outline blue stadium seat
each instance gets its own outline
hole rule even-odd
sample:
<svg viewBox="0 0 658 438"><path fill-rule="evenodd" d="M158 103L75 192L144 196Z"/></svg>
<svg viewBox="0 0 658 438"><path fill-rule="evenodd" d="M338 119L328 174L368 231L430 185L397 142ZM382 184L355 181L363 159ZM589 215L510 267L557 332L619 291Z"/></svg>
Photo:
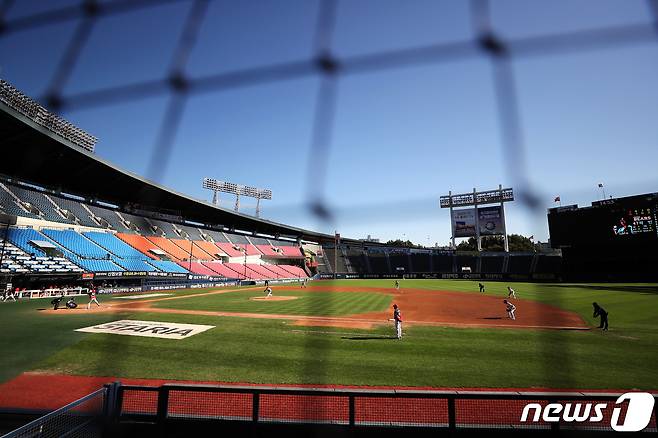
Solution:
<svg viewBox="0 0 658 438"><path fill-rule="evenodd" d="M123 271L125 270L110 260L101 260L91 259L75 258L74 262L82 267L87 271L92 272L114 272Z"/></svg>
<svg viewBox="0 0 658 438"><path fill-rule="evenodd" d="M153 272L158 271L155 267L143 260L133 259L120 259L115 257L111 260L116 264L129 271L148 272Z"/></svg>
<svg viewBox="0 0 658 438"><path fill-rule="evenodd" d="M84 232L83 235L116 256L122 259L141 260L146 261L151 260L142 253L129 245L111 233L101 232Z"/></svg>
<svg viewBox="0 0 658 438"><path fill-rule="evenodd" d="M160 260L158 261L154 260L149 262L159 269L165 272L178 273L188 273L188 271L182 267L175 263L171 261Z"/></svg>
<svg viewBox="0 0 658 438"><path fill-rule="evenodd" d="M110 254L104 249L84 237L75 231L71 230L61 230L43 229L43 233L58 243L72 252L84 258L103 259L109 260Z"/></svg>

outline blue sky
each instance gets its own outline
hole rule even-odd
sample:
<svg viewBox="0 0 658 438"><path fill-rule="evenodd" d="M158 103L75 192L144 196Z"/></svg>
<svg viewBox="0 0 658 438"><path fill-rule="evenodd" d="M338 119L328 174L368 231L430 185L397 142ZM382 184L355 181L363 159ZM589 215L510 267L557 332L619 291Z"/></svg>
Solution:
<svg viewBox="0 0 658 438"><path fill-rule="evenodd" d="M353 237L408 238L421 244L446 244L450 236L448 211L438 209L438 197L448 191L461 192L513 184L514 176L506 173L506 157L502 151L491 62L485 55L436 64L430 63L338 77L337 102L324 195L336 218L332 223L319 222L306 208L307 163L319 166L309 154L319 77L311 77L193 95L187 100L169 166L159 183L203 200L211 197L200 187L204 176L272 189L274 199L263 203L263 217L291 224ZM586 205L601 195L596 184L604 181L607 194L622 196L658 190L658 124L658 34L655 41L515 59L513 63L526 148L528 177L544 205L539 213L532 213L518 203L508 204L508 230L546 240L548 233L544 211L558 194L567 203ZM316 0L212 1L185 71L193 78L219 73L311 58L318 5ZM190 1L176 1L100 19L95 25L64 88L64 96L166 76ZM468 1L343 0L339 2L330 51L340 58L473 38ZM496 1L491 6L493 29L503 38L514 39L636 24L650 25L652 17L645 1ZM67 111L63 115L99 138L97 155L144 176L169 97L167 93L154 97ZM78 21L71 21L0 35L0 75L33 97L43 96ZM71 0L43 1L15 1L5 15L8 22L40 12L80 2ZM253 213L253 202L245 201L245 211ZM229 196L221 197L225 207L233 204Z"/></svg>

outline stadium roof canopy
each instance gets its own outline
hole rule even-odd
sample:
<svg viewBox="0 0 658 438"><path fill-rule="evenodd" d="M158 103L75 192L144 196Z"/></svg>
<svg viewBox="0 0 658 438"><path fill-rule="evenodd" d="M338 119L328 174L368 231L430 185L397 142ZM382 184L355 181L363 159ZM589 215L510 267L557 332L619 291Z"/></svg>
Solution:
<svg viewBox="0 0 658 438"><path fill-rule="evenodd" d="M282 236L322 242L333 241L334 236L293 227L239 213L190 197L167 188L120 168L77 146L8 106L0 101L0 137L2 141L2 156L0 160L0 173L5 176L53 190L113 204L128 210L136 208L181 217L189 221L212 225L221 225L229 229L275 236Z"/></svg>

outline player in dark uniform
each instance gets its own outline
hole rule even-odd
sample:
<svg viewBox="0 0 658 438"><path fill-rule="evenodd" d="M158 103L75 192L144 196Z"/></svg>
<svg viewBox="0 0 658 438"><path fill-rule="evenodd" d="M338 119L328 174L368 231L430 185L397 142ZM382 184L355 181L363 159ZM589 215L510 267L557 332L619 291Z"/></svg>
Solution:
<svg viewBox="0 0 658 438"><path fill-rule="evenodd" d="M595 318L599 316L600 316L600 323L599 328L600 328L604 331L608 331L608 312L606 311L595 302L592 302L594 310L593 317Z"/></svg>
<svg viewBox="0 0 658 438"><path fill-rule="evenodd" d="M51 303L54 307L53 306L53 310L58 310L60 304L64 297L64 293L62 292L60 296L55 298L51 301Z"/></svg>
<svg viewBox="0 0 658 438"><path fill-rule="evenodd" d="M479 283L479 292L484 293L485 291L485 286L481 283Z"/></svg>

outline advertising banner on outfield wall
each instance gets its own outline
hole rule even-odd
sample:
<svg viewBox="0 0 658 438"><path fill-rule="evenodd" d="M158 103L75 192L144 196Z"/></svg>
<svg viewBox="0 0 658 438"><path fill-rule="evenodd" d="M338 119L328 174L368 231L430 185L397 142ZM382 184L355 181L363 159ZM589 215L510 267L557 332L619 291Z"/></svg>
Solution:
<svg viewBox="0 0 658 438"><path fill-rule="evenodd" d="M455 238L476 236L475 217L475 208L468 208L470 209L452 210L452 224Z"/></svg>
<svg viewBox="0 0 658 438"><path fill-rule="evenodd" d="M491 207L486 207L478 208L478 219L480 231L480 235L500 235L504 234L503 223L503 215L501 206L493 206Z"/></svg>

